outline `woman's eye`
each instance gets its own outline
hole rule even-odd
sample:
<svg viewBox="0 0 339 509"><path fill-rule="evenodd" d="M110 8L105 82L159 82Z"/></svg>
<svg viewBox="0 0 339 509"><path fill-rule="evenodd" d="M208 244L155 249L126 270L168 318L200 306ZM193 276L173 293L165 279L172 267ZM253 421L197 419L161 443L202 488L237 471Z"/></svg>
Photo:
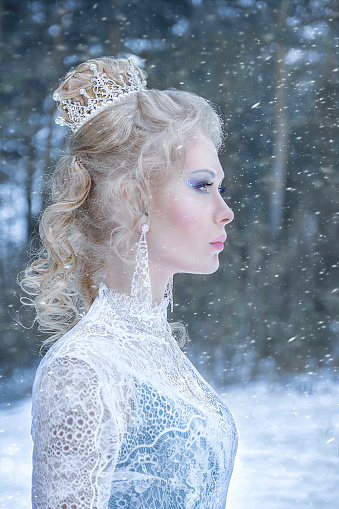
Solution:
<svg viewBox="0 0 339 509"><path fill-rule="evenodd" d="M201 192L206 193L208 192L208 188L210 188L215 184L212 182L204 182L192 183L185 179L185 182L191 187ZM228 188L220 186L218 189L220 195L223 196L226 194Z"/></svg>
<svg viewBox="0 0 339 509"><path fill-rule="evenodd" d="M199 190L203 192L207 192L207 189L213 185L212 183L203 182L203 183L196 184L194 187Z"/></svg>

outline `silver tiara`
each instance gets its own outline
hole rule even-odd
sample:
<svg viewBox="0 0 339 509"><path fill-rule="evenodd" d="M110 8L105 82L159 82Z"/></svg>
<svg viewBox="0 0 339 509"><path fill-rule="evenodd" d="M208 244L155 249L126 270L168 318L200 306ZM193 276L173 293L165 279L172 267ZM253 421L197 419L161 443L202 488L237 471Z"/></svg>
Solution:
<svg viewBox="0 0 339 509"><path fill-rule="evenodd" d="M93 76L91 80L94 84L92 88L94 94L93 98L89 96L85 89L80 89L80 94L87 99L87 104L83 105L79 102L68 99L61 99L60 94L54 91L53 99L61 104L62 109L66 111L70 121L69 123L61 117L56 117L55 123L61 125L67 125L74 133L88 120L106 108L117 103L120 99L138 91L145 90L146 82L143 83L133 63L132 59L128 59L130 66L127 72L128 78L127 82L122 75L118 75L122 83L120 85L108 77L106 73L99 74L96 64L91 64L89 68L93 72Z"/></svg>

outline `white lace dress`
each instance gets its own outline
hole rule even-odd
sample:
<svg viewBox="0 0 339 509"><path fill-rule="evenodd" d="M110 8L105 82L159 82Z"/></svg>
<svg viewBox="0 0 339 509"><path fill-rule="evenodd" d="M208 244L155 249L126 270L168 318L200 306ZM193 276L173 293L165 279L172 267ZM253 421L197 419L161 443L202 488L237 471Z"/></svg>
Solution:
<svg viewBox="0 0 339 509"><path fill-rule="evenodd" d="M237 432L231 413L182 352L170 334L167 322L167 301L148 309L131 297L111 293L105 285L101 285L98 297L87 314L75 327L52 346L39 366L33 388L32 433L34 443L32 500L34 509L194 509L224 509L237 446Z"/></svg>

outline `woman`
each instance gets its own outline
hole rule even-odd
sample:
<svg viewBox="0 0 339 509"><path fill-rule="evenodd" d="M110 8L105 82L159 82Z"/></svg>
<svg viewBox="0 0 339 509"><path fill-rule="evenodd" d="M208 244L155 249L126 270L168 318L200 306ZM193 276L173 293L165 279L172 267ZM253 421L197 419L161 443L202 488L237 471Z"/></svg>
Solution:
<svg viewBox="0 0 339 509"><path fill-rule="evenodd" d="M236 427L230 412L183 354L178 344L184 340L185 329L174 323L173 333L167 322L167 305L172 302L172 276L180 272L207 274L215 272L219 264L218 256L226 239L225 225L233 220L233 214L223 199L224 189L221 185L224 176L217 154L221 141L221 120L207 101L193 94L172 90L145 90L145 73L130 60L102 58L86 62L70 72L54 94L61 116L56 122L68 125L74 133L69 137L68 150L56 168L53 184L53 203L42 216L40 231L45 253L27 269L21 285L33 297L41 330L51 333L44 346L54 342L38 368L33 390L33 508L76 509L130 508L217 509L224 508L237 445Z"/></svg>

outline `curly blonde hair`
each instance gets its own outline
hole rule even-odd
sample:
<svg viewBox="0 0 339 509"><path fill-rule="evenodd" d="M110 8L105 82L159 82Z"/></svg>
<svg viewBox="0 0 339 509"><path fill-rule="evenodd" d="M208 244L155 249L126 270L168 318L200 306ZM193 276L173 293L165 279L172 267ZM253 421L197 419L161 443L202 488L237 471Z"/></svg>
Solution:
<svg viewBox="0 0 339 509"><path fill-rule="evenodd" d="M30 297L36 308L36 319L41 331L50 335L42 344L49 345L77 323L81 312L87 311L97 296L99 284L105 277L107 258L111 248L121 257L126 258L137 224L147 211L151 193L158 193L163 191L167 183L183 170L185 158L185 143L200 131L210 138L218 150L222 141L222 125L219 115L206 100L192 93L175 90L162 91L151 89L133 93L87 120L78 131L70 135L66 152L61 158L54 173L52 191L52 202L43 213L40 223L40 234L43 246L39 255L24 272L19 279L21 287ZM105 72L109 78L118 81L121 74L125 77L130 64L128 60L104 57L87 61L68 73L56 91L61 99L81 101L80 89L85 88L88 94L93 95L90 65L95 63L100 73ZM59 104L59 112L66 121L71 121ZM146 74L135 65L141 79L145 80ZM132 196L134 200L127 200L126 196ZM124 214L117 213L123 208Z"/></svg>

